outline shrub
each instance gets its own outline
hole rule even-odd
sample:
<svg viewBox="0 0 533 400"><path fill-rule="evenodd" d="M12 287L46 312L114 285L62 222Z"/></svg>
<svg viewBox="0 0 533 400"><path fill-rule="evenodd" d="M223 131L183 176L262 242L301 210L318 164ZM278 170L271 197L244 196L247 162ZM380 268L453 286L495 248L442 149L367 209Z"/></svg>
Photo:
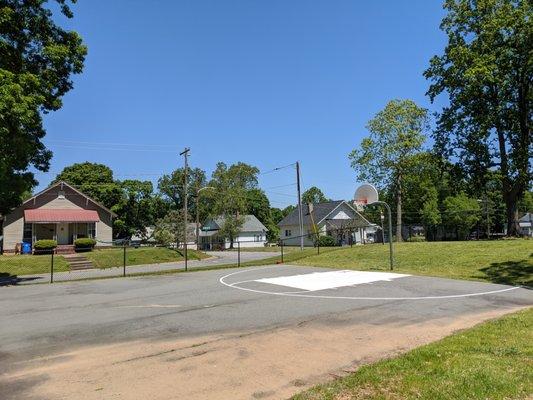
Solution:
<svg viewBox="0 0 533 400"><path fill-rule="evenodd" d="M39 250L51 250L56 248L58 243L54 240L42 239L44 240L39 240L34 243L34 249Z"/></svg>
<svg viewBox="0 0 533 400"><path fill-rule="evenodd" d="M417 235L418 236L413 236L408 239L407 241L410 242L425 242L426 240L427 239L423 236Z"/></svg>
<svg viewBox="0 0 533 400"><path fill-rule="evenodd" d="M316 244L317 244L321 247L331 247L336 246L336 242L334 238L331 236L320 236Z"/></svg>
<svg viewBox="0 0 533 400"><path fill-rule="evenodd" d="M76 250L92 250L92 249L96 244L96 240L89 238L79 238L74 241L74 243Z"/></svg>

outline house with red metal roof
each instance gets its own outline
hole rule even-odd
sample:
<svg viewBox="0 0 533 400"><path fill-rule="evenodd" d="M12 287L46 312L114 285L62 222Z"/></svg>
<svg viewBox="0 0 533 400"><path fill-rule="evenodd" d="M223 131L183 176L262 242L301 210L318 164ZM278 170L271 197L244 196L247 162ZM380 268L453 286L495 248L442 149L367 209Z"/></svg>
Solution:
<svg viewBox="0 0 533 400"><path fill-rule="evenodd" d="M61 181L54 184L27 200L20 206L8 214L3 216L3 252L13 252L23 242L34 244L37 240L49 239L56 240L58 244L58 249L67 252L74 249L74 241L79 238L94 238L97 242L97 246L110 246L113 238L112 221L116 214L104 206L67 183Z"/></svg>

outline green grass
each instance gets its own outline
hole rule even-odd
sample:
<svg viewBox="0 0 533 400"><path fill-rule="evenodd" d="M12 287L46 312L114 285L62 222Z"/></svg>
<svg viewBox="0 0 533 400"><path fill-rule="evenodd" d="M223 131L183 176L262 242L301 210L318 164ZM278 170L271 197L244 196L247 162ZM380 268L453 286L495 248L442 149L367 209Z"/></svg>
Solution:
<svg viewBox="0 0 533 400"><path fill-rule="evenodd" d="M0 277L3 277L15 275L25 275L42 273L46 273L50 272L51 259L51 255L0 255ZM54 271L67 271L68 267L66 262L63 257L54 255Z"/></svg>
<svg viewBox="0 0 533 400"><path fill-rule="evenodd" d="M448 337L440 341L416 349L398 357L362 367L356 372L336 381L313 388L294 397L293 400L360 400L364 399L387 400L412 399L425 400L527 399L533 395L533 308L494 320Z"/></svg>
<svg viewBox="0 0 533 400"><path fill-rule="evenodd" d="M481 281L515 285L533 286L533 240L515 240L485 241L450 242L427 242L394 244L395 271L402 273ZM296 264L358 270L389 270L389 250L388 245L374 244L349 248L343 248L334 252L327 252L295 261Z"/></svg>
<svg viewBox="0 0 533 400"><path fill-rule="evenodd" d="M126 266L146 264L155 264L159 263L183 261L182 252L162 247L141 247L137 248L126 248ZM112 249L104 249L83 253L82 254L92 261L94 266L98 268L106 268L123 266L123 248L114 248ZM206 258L207 254L194 250L188 250L188 259L195 260Z"/></svg>
<svg viewBox="0 0 533 400"><path fill-rule="evenodd" d="M46 273L50 272L50 255L0 255L0 277L28 275L33 274ZM166 248L140 247L142 248L127 248L126 253L126 262L128 266L135 265L183 261L184 259L180 252ZM92 261L94 266L98 268L106 268L123 266L123 248L114 248L112 249L106 249L96 250L89 252L79 253ZM54 255L54 272L68 271L69 269L66 261L62 256ZM208 257L205 253L193 250L188 250L188 258L191 260L196 260Z"/></svg>

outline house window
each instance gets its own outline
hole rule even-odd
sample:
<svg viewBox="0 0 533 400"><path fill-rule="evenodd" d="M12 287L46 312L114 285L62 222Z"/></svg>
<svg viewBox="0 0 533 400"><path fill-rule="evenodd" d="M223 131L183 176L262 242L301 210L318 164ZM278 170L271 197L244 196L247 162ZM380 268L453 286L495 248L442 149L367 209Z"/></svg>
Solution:
<svg viewBox="0 0 533 400"><path fill-rule="evenodd" d="M262 235L254 235L254 241L257 242L261 242L262 240Z"/></svg>
<svg viewBox="0 0 533 400"><path fill-rule="evenodd" d="M292 231L290 230L285 230L285 236L287 237L292 236Z"/></svg>
<svg viewBox="0 0 533 400"><path fill-rule="evenodd" d="M92 222L94 223L88 223L87 225L88 233L88 237L93 239L96 238L96 223Z"/></svg>
<svg viewBox="0 0 533 400"><path fill-rule="evenodd" d="M24 242L28 242L30 243L32 242L33 232L32 227L32 223L24 223L23 240Z"/></svg>

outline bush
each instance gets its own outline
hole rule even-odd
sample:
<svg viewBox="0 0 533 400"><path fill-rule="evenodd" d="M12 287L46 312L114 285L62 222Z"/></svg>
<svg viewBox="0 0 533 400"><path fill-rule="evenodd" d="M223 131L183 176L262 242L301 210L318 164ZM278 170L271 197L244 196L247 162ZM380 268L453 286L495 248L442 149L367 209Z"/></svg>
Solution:
<svg viewBox="0 0 533 400"><path fill-rule="evenodd" d="M39 240L34 243L34 249L37 250L52 250L56 248L58 243L54 240L49 240L45 239L43 240Z"/></svg>
<svg viewBox="0 0 533 400"><path fill-rule="evenodd" d="M423 236L417 235L418 236L413 236L408 239L407 241L410 242L425 242L426 240L427 239Z"/></svg>
<svg viewBox="0 0 533 400"><path fill-rule="evenodd" d="M96 240L89 238L79 238L74 241L74 243L76 250L92 250L93 248L96 244Z"/></svg>
<svg viewBox="0 0 533 400"><path fill-rule="evenodd" d="M314 245L318 245L317 244L321 247L332 247L337 245L335 239L331 236L320 236L316 244Z"/></svg>

